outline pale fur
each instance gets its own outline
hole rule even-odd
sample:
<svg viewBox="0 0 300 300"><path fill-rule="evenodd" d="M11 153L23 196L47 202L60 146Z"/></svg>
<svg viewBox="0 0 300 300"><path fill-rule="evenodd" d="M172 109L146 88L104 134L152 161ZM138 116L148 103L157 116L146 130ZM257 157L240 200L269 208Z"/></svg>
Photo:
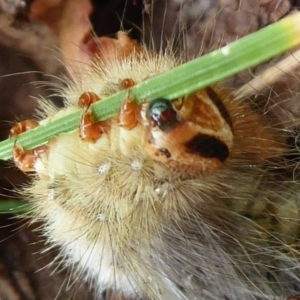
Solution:
<svg viewBox="0 0 300 300"><path fill-rule="evenodd" d="M43 231L50 243L61 247L61 255L66 265L76 265L75 278L80 277L94 283L99 294L106 289L113 289L129 298L167 299L272 299L276 296L290 296L300 291L298 242L299 216L299 189L296 174L297 162L292 162L287 166L285 156L289 151L284 144L292 129L279 124L271 112L259 108L255 99L234 99L225 95L222 100L232 119L234 139L230 157L221 168L209 174L190 175L185 172L171 170L167 167L156 162L144 152L144 132L147 125L141 124L131 130L120 129L115 118L110 119L111 130L103 135L94 145L81 141L77 131L54 138L48 144L48 152L40 157L36 163L37 175L32 177L32 184L26 189L32 202L34 218L45 221ZM80 109L76 103L83 92L93 92L102 97L106 97L118 91L120 82L126 78L131 78L137 83L175 67L182 62L169 54L153 54L149 52L142 60L133 55L124 61L117 60L111 63L96 62L80 81L71 83L63 92L65 99L65 108L56 112L51 107L41 104L46 118L45 123ZM268 203L275 211L267 211Z"/></svg>

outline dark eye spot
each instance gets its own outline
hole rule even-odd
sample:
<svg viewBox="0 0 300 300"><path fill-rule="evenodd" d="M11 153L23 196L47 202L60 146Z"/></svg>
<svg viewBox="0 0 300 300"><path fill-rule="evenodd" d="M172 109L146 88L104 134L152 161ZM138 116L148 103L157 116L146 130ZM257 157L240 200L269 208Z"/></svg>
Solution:
<svg viewBox="0 0 300 300"><path fill-rule="evenodd" d="M170 158L171 156L171 154L168 149L164 148L161 148L157 150L164 154L167 158Z"/></svg>
<svg viewBox="0 0 300 300"><path fill-rule="evenodd" d="M148 109L148 115L162 131L165 131L172 128L174 125L178 123L177 114L175 110L173 108L171 101L166 99L160 98L151 102Z"/></svg>
<svg viewBox="0 0 300 300"><path fill-rule="evenodd" d="M228 158L229 154L229 150L226 144L216 138L215 137L203 134L199 134L191 140L185 144L185 145L189 152L195 153L207 158L216 158L223 162Z"/></svg>

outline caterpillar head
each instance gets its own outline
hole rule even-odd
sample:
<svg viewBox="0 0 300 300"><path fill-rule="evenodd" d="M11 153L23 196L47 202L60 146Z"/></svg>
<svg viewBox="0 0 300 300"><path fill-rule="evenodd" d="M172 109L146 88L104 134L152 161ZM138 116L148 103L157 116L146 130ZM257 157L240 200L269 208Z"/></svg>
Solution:
<svg viewBox="0 0 300 300"><path fill-rule="evenodd" d="M230 117L226 109L217 95L210 87L205 90L172 102L165 99L157 99L148 104L147 113L148 128L146 130L144 144L146 153L155 161L161 162L171 168L192 173L209 173L223 164L229 157L233 142L233 136ZM209 96L210 94L214 96L216 105ZM223 110L218 110L220 105Z"/></svg>

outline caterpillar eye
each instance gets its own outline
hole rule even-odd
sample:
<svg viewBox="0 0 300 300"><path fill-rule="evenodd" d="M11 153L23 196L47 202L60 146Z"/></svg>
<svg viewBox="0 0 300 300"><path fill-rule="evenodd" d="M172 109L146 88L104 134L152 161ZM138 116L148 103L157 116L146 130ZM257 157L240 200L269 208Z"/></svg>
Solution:
<svg viewBox="0 0 300 300"><path fill-rule="evenodd" d="M147 114L155 124L157 126L163 131L166 131L174 127L174 125L178 123L178 118L177 113L174 109L172 105L171 101L163 98L158 98L150 103Z"/></svg>

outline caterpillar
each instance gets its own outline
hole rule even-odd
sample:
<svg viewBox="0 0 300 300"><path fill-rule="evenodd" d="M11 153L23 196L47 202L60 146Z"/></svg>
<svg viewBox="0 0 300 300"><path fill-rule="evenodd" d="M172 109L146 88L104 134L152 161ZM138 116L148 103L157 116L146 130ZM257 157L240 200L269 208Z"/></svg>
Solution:
<svg viewBox="0 0 300 300"><path fill-rule="evenodd" d="M100 38L97 42L102 50L94 59L90 69L77 81L71 81L63 91L65 101L62 110L40 101L40 121L22 121L12 128L10 135L17 138L18 134L76 111L81 111L81 119L77 130L51 139L46 145L27 152L16 142L13 151L15 164L25 172L32 171L31 183L21 191L31 200L33 219L45 221L42 230L51 245L60 247L63 264L74 266L74 278L83 278L95 286L97 298L106 290L112 290L128 299L286 299L297 299L299 292L299 203L298 166L299 162L298 119L283 122L278 107L287 114L289 110L271 98L258 95L250 97L238 97L218 84L170 102L162 97L139 105L129 93L118 115L105 121L94 121L91 105L121 90L128 89L145 80L182 64L181 60L169 51L157 53L131 39L125 32L120 31L116 38Z"/></svg>

